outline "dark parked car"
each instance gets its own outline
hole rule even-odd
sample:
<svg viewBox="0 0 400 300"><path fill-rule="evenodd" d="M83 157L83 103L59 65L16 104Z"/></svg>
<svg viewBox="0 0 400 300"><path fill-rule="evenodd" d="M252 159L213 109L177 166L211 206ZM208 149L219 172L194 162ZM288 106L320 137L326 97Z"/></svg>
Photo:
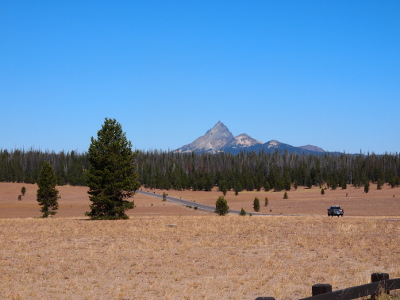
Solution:
<svg viewBox="0 0 400 300"><path fill-rule="evenodd" d="M328 216L339 216L337 217L343 216L344 212L344 210L339 206L330 206L332 207L328 208Z"/></svg>

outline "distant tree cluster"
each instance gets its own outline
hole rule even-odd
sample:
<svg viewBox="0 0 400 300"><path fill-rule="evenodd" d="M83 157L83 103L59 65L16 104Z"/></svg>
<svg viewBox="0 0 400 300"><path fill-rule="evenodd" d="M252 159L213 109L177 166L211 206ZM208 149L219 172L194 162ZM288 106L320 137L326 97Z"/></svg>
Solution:
<svg viewBox="0 0 400 300"><path fill-rule="evenodd" d="M330 154L310 155L284 152L266 153L243 152L238 154L222 153L214 154L176 153L160 151L139 151L135 158L140 183L148 188L184 190L188 189L209 191L216 185L223 194L230 190L236 193L245 190L272 190L277 191L288 190L302 186L309 187L326 185L330 189L342 188L346 189L348 184L358 187L363 187L369 182L378 183L380 187L384 184L388 184L394 187L400 185L400 154L362 154L354 155L348 154L334 155ZM49 161L54 169L58 185L87 185L87 171L91 167L88 153L66 152L44 152L37 150L22 151L18 150L9 151L0 149L0 181L36 183L44 161Z"/></svg>
<svg viewBox="0 0 400 300"><path fill-rule="evenodd" d="M364 186L368 182L387 183L394 187L400 185L400 156L396 154L387 154L383 155L369 154L352 155L348 154L336 155L327 154L321 155L309 155L284 152L266 153L249 153L231 154L227 153L211 154L177 153L153 151L139 153L137 161L142 184L148 188L170 189L181 190L189 189L209 191L216 185L224 195L228 189L237 193L244 190L272 190L276 191L289 190L293 187L303 186L308 187L326 185L332 189L340 188L346 189L348 184L358 187Z"/></svg>
<svg viewBox="0 0 400 300"><path fill-rule="evenodd" d="M74 151L68 152L62 151L58 153L31 149L27 151L19 150L13 150L9 151L0 149L0 182L14 182L37 183L44 162L49 162L54 169L57 182L58 185L66 185L66 184L82 186L86 185L85 169L86 171L89 167L88 153L78 153Z"/></svg>

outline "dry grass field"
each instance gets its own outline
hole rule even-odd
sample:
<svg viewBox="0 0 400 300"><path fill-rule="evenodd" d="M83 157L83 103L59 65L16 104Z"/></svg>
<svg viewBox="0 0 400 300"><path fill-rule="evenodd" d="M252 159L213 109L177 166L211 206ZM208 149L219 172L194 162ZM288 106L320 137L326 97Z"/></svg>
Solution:
<svg viewBox="0 0 400 300"><path fill-rule="evenodd" d="M135 195L136 209L129 211L130 219L122 221L90 221L83 215L90 203L84 187L58 187L61 196L59 210L54 218L40 219L39 207L36 201L36 185L0 182L0 299L254 299L259 296L272 296L278 299L295 299L311 295L311 286L316 283L330 283L335 290L370 282L370 273L387 272L392 278L400 277L400 188L377 190L373 185L367 195L362 189L328 190L322 197L318 188L289 191L289 200L283 200L283 192L243 192L236 196L231 192L227 194L228 203L233 210L243 208L251 213L254 196L260 199L262 212L278 214L274 216L246 216L230 215L222 217L144 196ZM207 204L214 205L220 192L166 191L169 195ZM326 208L339 203L345 210L345 217L326 217ZM23 185L27 190L21 201L16 200ZM269 198L269 206L264 206L264 197ZM287 213L300 216L285 216Z"/></svg>

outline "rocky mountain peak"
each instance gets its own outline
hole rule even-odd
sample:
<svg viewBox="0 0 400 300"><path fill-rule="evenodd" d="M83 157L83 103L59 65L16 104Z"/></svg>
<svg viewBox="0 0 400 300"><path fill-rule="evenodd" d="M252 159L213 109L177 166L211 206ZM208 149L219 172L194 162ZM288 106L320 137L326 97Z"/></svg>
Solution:
<svg viewBox="0 0 400 300"><path fill-rule="evenodd" d="M309 154L319 154L326 151L318 147L310 145L300 147L296 147L282 143L276 140L270 140L264 144L244 133L234 137L227 127L219 120L212 129L208 130L205 134L189 144L185 145L174 151L183 153L188 152L203 152L214 153L223 152L238 153L242 151L252 151L257 152L262 151L270 153L276 151L286 151L289 153L295 152L300 154L304 153Z"/></svg>
<svg viewBox="0 0 400 300"><path fill-rule="evenodd" d="M191 143L184 146L176 150L178 152L189 152L193 151L202 152L209 152L216 153L222 150L222 148L234 138L233 134L229 130L221 121L217 121L219 122L211 129L207 131L205 135L201 136Z"/></svg>

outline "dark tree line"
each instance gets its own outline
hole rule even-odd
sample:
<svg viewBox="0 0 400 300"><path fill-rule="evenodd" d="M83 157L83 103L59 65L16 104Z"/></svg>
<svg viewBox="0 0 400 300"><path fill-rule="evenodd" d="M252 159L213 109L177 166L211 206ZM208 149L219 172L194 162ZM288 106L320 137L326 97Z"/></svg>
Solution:
<svg viewBox="0 0 400 300"><path fill-rule="evenodd" d="M341 188L351 185L359 187L364 186L367 182L386 183L393 187L400 185L400 154L386 154L382 155L366 154L352 155L348 154L334 155L330 154L316 155L302 155L286 152L262 153L243 153L235 154L223 153L215 154L175 153L159 151L139 151L136 158L136 162L141 184L149 188L185 190L189 189L198 190L210 190L216 185L222 192L233 189L236 193L245 190L288 190L292 187L303 186L311 187L326 184L332 189ZM89 168L88 153L66 152L44 152L37 150L22 151L18 150L9 151L0 149L0 181L36 183L44 161L50 162L54 169L58 184L86 185L86 172Z"/></svg>
<svg viewBox="0 0 400 300"><path fill-rule="evenodd" d="M63 151L58 153L31 149L27 151L17 150L0 150L0 181L7 182L16 182L37 183L44 162L49 162L54 169L58 185L64 185L68 184L73 185L80 185L82 186L86 184L85 171L89 166L88 156L87 153L78 153L74 151L68 152Z"/></svg>
<svg viewBox="0 0 400 300"><path fill-rule="evenodd" d="M140 153L138 157L138 170L141 176L141 180L145 187L151 188L172 189L180 190L184 189L203 190L210 190L217 185L221 191L233 190L237 192L244 190L288 190L292 187L303 186L311 187L326 184L332 189L341 188L346 188L348 184L359 187L370 181L388 183L393 187L400 184L400 158L398 154L389 154L381 155L369 154L351 155L347 154L337 155L326 154L317 156L284 152L264 153L247 153L231 154L227 153L211 154L206 153L200 154L189 153L187 154L150 151Z"/></svg>

